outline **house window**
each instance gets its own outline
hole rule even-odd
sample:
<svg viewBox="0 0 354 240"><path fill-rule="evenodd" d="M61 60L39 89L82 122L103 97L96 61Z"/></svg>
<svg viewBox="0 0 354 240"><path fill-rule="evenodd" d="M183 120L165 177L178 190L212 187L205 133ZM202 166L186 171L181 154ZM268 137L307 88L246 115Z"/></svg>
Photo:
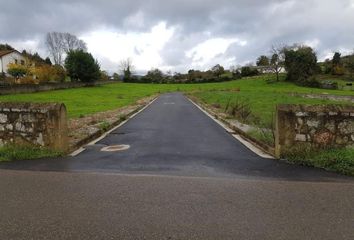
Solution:
<svg viewBox="0 0 354 240"><path fill-rule="evenodd" d="M15 64L18 64L18 60L16 58L15 60Z"/></svg>
<svg viewBox="0 0 354 240"><path fill-rule="evenodd" d="M23 60L21 60L21 65L25 65L25 61Z"/></svg>

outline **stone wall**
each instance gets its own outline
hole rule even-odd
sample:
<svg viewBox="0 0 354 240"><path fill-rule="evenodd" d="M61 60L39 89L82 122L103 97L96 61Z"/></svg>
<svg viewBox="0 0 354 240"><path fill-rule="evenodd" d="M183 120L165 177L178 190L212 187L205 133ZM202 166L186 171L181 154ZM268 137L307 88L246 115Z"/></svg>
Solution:
<svg viewBox="0 0 354 240"><path fill-rule="evenodd" d="M117 83L117 81L98 81L94 83L88 83L76 82L70 83L72 82L58 83L54 83L32 84L21 84L5 85L1 85L0 83L0 95L18 94L25 93L30 93L48 91L64 89L77 88L84 87L97 86L114 83Z"/></svg>
<svg viewBox="0 0 354 240"><path fill-rule="evenodd" d="M64 104L52 103L0 103L0 145L10 144L21 145L34 145L62 151L66 151L68 147L67 128L67 123L66 108Z"/></svg>
<svg viewBox="0 0 354 240"><path fill-rule="evenodd" d="M313 148L335 147L354 146L354 106L345 106L329 105L325 106L317 105L312 106L300 105L277 105L276 130L276 156L279 157L292 148L302 145L307 145Z"/></svg>

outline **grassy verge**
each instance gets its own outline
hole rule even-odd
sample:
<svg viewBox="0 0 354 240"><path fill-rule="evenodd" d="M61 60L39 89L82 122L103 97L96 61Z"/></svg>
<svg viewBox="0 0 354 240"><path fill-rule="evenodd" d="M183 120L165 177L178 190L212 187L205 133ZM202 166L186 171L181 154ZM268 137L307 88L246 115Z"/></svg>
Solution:
<svg viewBox="0 0 354 240"><path fill-rule="evenodd" d="M283 157L286 158L288 162L294 163L302 165L316 167L325 169L330 171L334 171L343 174L354 176L354 148L330 149L323 150L319 150L315 151L310 148L306 147L300 147L302 148L292 150L286 153Z"/></svg>
<svg viewBox="0 0 354 240"><path fill-rule="evenodd" d="M329 103L329 101L310 99L306 99L299 97L289 97L289 93L327 93L337 95L350 95L354 96L354 91L326 90L302 87L286 82L280 82L269 84L267 80L275 78L269 74L256 77L248 78L228 82L216 83L194 84L147 84L119 83L93 87L81 88L26 94L21 94L0 96L0 101L29 102L63 102L67 106L69 118L77 118L99 112L116 109L122 107L135 103L139 99L159 93L172 92L179 91L193 93L198 97L205 99L210 103L215 103L219 102L225 104L231 96L232 99L237 96L241 99L249 99L255 112L260 113L269 119L276 103L306 103L310 104Z"/></svg>
<svg viewBox="0 0 354 240"><path fill-rule="evenodd" d="M269 146L273 147L275 143L274 143L275 141L273 133L270 131L266 131L255 129L247 132L248 135L254 138L259 141L264 143Z"/></svg>
<svg viewBox="0 0 354 240"><path fill-rule="evenodd" d="M282 85L285 88L282 83L269 84L270 86L265 85L262 89L264 82L256 81L260 84L259 88L255 88L251 87L252 81L247 85L241 86L239 92L233 91L206 90L195 92L192 94L201 100L205 103L211 105L218 105L222 109L228 109L230 103L237 107L241 103L248 106L251 111L248 118L236 118L240 121L249 124L253 124L260 127L266 125L270 125L274 117L276 104L344 104L351 105L352 103L341 101L337 101L321 99L312 99L295 96L291 96L290 93L295 93L296 87L295 85L293 89L287 82L286 89L279 90L278 86ZM312 89L308 89L309 93Z"/></svg>
<svg viewBox="0 0 354 240"><path fill-rule="evenodd" d="M8 161L21 160L30 160L34 159L47 158L58 157L63 155L63 153L54 151L52 150L42 148L30 146L18 146L8 145L0 148L0 162Z"/></svg>

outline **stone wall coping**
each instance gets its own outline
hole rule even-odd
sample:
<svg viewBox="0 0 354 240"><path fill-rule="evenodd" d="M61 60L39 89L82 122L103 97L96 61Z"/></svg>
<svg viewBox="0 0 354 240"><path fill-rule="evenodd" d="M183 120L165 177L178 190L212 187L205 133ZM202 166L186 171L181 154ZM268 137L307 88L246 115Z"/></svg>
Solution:
<svg viewBox="0 0 354 240"><path fill-rule="evenodd" d="M44 113L53 110L59 110L63 108L66 110L65 104L61 103L39 103L19 102L0 102L0 112L8 112L12 111L13 112L39 112Z"/></svg>
<svg viewBox="0 0 354 240"><path fill-rule="evenodd" d="M327 112L350 113L354 113L354 106L346 105L309 105L289 104L280 104L278 105L277 106L277 111L290 112L313 112L318 113Z"/></svg>

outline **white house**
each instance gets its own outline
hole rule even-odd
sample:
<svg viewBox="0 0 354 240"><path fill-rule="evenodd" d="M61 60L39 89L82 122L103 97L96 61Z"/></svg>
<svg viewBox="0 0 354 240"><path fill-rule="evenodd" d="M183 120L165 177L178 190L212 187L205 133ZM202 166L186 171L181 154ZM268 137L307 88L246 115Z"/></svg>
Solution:
<svg viewBox="0 0 354 240"><path fill-rule="evenodd" d="M26 59L21 53L16 50L6 50L4 51L0 51L0 73L4 73L7 74L8 66L11 63L20 64L24 65L26 63Z"/></svg>

